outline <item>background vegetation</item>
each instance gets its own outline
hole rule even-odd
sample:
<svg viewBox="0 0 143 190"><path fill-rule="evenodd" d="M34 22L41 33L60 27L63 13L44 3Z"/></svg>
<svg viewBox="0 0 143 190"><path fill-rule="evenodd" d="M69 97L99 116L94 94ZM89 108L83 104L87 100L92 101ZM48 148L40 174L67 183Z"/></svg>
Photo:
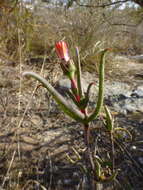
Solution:
<svg viewBox="0 0 143 190"><path fill-rule="evenodd" d="M57 40L66 39L69 43L72 50L71 54L74 54L74 47L78 45L84 61L86 58L88 61L95 62L94 58L99 47L111 47L116 49L119 53L126 54L139 54L142 50L142 21L143 16L141 7L134 3L129 1L125 4L122 3L109 6L99 7L91 6L96 3L99 6L99 2L95 1L84 1L89 6L82 6L79 1L69 1L66 3L61 3L64 1L56 1L56 3L45 1L41 2L40 0L34 1L26 1L27 3L23 1L5 1L1 1L0 6L1 13L0 20L0 26L1 30L0 37L0 54L15 62L19 55L19 48L22 48L22 56L25 58L36 56L47 55L50 59L54 57L53 49L54 45ZM106 4L110 2L100 1L100 4Z"/></svg>

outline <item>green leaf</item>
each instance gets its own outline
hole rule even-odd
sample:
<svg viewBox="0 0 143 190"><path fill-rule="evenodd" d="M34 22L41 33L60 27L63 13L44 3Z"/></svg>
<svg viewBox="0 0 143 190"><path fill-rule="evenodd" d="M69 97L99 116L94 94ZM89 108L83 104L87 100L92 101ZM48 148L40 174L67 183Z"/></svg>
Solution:
<svg viewBox="0 0 143 190"><path fill-rule="evenodd" d="M96 166L96 174L99 179L101 175L101 165L97 159L96 160L95 162Z"/></svg>
<svg viewBox="0 0 143 190"><path fill-rule="evenodd" d="M89 84L87 90L86 94L86 98L89 100L90 92L92 85L94 85L93 81L92 83Z"/></svg>
<svg viewBox="0 0 143 190"><path fill-rule="evenodd" d="M108 50L109 49L106 49L102 51L101 54L100 62L99 67L99 83L98 98L96 107L94 111L86 120L87 123L95 119L96 119L100 112L103 104L104 94L104 70L105 60L105 56Z"/></svg>
<svg viewBox="0 0 143 190"><path fill-rule="evenodd" d="M84 95L82 86L81 77L81 66L80 59L79 50L77 46L76 48L77 60L78 58L76 67L77 69L77 84L80 98L81 97L85 96Z"/></svg>
<svg viewBox="0 0 143 190"><path fill-rule="evenodd" d="M87 106L89 99L87 98L82 98L79 103L79 106L77 106L81 109L85 109Z"/></svg>
<svg viewBox="0 0 143 190"><path fill-rule="evenodd" d="M82 122L80 123L84 123L84 114L83 114L78 110L71 104L64 99L63 96L60 95L48 82L48 81L39 75L33 72L25 72L24 71L23 76L30 76L36 79L49 91L53 98L58 104L64 112L65 113L69 116L77 121Z"/></svg>
<svg viewBox="0 0 143 190"><path fill-rule="evenodd" d="M104 167L109 166L107 167L111 168L113 167L113 163L109 161L103 161L102 163L102 167Z"/></svg>
<svg viewBox="0 0 143 190"><path fill-rule="evenodd" d="M105 125L107 129L107 130L111 132L113 130L114 126L114 121L110 112L109 108L106 106L104 106L105 111L106 115L106 121Z"/></svg>
<svg viewBox="0 0 143 190"><path fill-rule="evenodd" d="M74 103L78 106L78 104L77 100L76 100L74 95L73 94L72 90L68 90L66 93L69 97L70 98L72 99Z"/></svg>

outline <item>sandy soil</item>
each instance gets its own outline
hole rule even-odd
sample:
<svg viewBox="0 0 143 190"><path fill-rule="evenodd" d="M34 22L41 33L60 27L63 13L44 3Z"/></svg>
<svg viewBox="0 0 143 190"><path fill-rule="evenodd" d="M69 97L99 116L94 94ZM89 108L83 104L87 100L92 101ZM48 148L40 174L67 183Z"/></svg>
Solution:
<svg viewBox="0 0 143 190"><path fill-rule="evenodd" d="M35 81L27 79L23 79L19 73L19 66L7 65L7 63L0 65L0 127L0 153L1 157L0 162L0 166L1 170L0 175L0 182L5 189L29 189L36 189L36 186L30 180L35 180L44 185L47 189L52 186L56 186L58 190L65 189L70 189L74 190L80 182L80 179L82 175L80 170L72 164L71 164L67 158L68 153L74 160L77 156L73 152L73 147L82 155L84 147L82 126L63 114L52 100L43 88L39 88L33 92L37 84ZM130 84L136 85L142 82L138 74L143 74L142 70L143 66L142 63L126 62L115 65L108 73L106 77L127 82ZM119 159L117 159L117 167L124 170L124 175L119 178L125 185L127 179L122 179L131 169L133 170L127 181L127 185L133 178L136 182L143 178L138 171L139 163L137 162L138 166L134 167L132 162L131 167L123 169L126 164L123 153L118 157L124 161L119 164ZM49 77L52 72L53 79L50 81L58 80L57 68L56 67L51 70L45 67L43 74L44 76ZM134 126L132 116L131 119L127 126L134 134L135 141L137 141L135 136L140 137L140 130L133 130ZM24 64L22 67L22 71L29 70L33 70L39 73L42 67ZM101 130L102 125L99 121L92 124L93 130L93 136L96 137L96 130L98 129L102 135ZM123 124L120 116L116 120L119 126ZM130 146L127 142L125 149L134 145L135 144L131 142ZM134 159L141 153L136 149L137 154L135 154ZM104 146L105 142L100 138L99 138ZM136 176L132 178L135 169ZM120 149L117 148L117 154ZM56 184L53 183L54 179ZM129 152L130 155L133 152ZM106 148L109 149L108 145ZM139 187L141 187L139 182Z"/></svg>

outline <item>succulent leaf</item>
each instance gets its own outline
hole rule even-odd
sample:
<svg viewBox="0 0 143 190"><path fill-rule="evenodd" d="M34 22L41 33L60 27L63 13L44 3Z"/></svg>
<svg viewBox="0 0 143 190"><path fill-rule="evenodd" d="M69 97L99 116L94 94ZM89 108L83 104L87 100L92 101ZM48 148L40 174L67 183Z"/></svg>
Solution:
<svg viewBox="0 0 143 190"><path fill-rule="evenodd" d="M69 116L77 121L82 122L80 123L84 123L84 115L71 104L64 99L48 82L48 81L39 75L33 72L25 72L24 71L23 76L30 76L38 80L50 93L54 99L58 104L64 112L65 113Z"/></svg>
<svg viewBox="0 0 143 190"><path fill-rule="evenodd" d="M104 106L105 111L106 115L105 125L108 131L112 132L114 127L114 121L112 117L111 113L108 107L106 106Z"/></svg>
<svg viewBox="0 0 143 190"><path fill-rule="evenodd" d="M89 101L90 100L86 97L87 98L82 98L79 103L79 108L81 109L85 109L86 108Z"/></svg>
<svg viewBox="0 0 143 190"><path fill-rule="evenodd" d="M77 84L80 98L81 97L85 96L84 95L82 86L81 77L82 77L81 74L82 76L81 69L81 65L80 61L79 50L77 46L76 48L77 60L78 58L76 67L77 69Z"/></svg>
<svg viewBox="0 0 143 190"><path fill-rule="evenodd" d="M95 110L91 114L86 120L87 124L88 123L93 120L96 119L100 112L103 104L104 94L104 70L105 60L105 56L108 51L108 49L106 49L102 51L101 54L100 62L99 67L99 86L98 97L97 104Z"/></svg>

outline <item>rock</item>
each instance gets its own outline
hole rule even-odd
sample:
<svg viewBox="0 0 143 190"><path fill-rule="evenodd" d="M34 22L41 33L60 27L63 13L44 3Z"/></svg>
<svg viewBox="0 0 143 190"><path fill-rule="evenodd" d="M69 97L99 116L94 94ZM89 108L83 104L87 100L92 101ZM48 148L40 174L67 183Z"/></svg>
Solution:
<svg viewBox="0 0 143 190"><path fill-rule="evenodd" d="M117 55L114 57L115 62L116 61L128 62L130 60L127 56L123 56Z"/></svg>
<svg viewBox="0 0 143 190"><path fill-rule="evenodd" d="M107 101L108 105L112 106L116 111L121 113L126 114L129 112L137 112L135 111L143 112L143 86L138 86L135 90L129 91L128 96L126 96L122 94L121 94L114 96L107 97L106 103Z"/></svg>
<svg viewBox="0 0 143 190"><path fill-rule="evenodd" d="M114 82L109 81L105 82L105 97L114 96L119 95L121 98L121 95L127 97L129 97L131 93L131 88L128 84L121 82L114 81L116 82Z"/></svg>
<svg viewBox="0 0 143 190"><path fill-rule="evenodd" d="M58 90L59 94L60 93L64 96L65 96L67 91L71 88L71 84L69 79L65 78L62 79L57 82L57 84L55 88ZM83 91L86 92L89 84L92 82L94 82L93 76L89 73L87 71L82 79L82 81ZM92 98L96 96L98 91L96 90L98 90L98 86L97 85L93 85L91 89L91 94Z"/></svg>
<svg viewBox="0 0 143 190"><path fill-rule="evenodd" d="M131 92L130 91L131 87L128 84L120 82L116 82L106 81L105 84L105 95L106 97L111 95L115 95L122 94L126 96L129 96ZM86 92L87 89L89 84L93 82L96 84L92 86L91 91L91 96L95 98L97 96L98 90L98 80L97 75L95 79L95 75L94 75L90 73L86 72L83 74L82 83L84 92ZM68 91L71 87L70 80L66 78L65 78L63 79L62 79L57 82L56 89L63 95L65 95L66 91Z"/></svg>
<svg viewBox="0 0 143 190"><path fill-rule="evenodd" d="M134 90L133 87L123 82L114 81L114 82L109 81L105 81L105 103L106 101L107 105L112 106L114 110L120 113L126 114L129 112L137 112L135 111L143 112L143 85L139 86L137 86ZM95 82L91 90L91 94L90 101L93 102L96 100L98 92L98 80L96 76L94 75L87 72L83 74L82 82L84 93L87 90L88 86L91 82ZM65 95L66 93L70 88L70 81L67 79L62 79L58 81L56 88L62 95Z"/></svg>
<svg viewBox="0 0 143 190"><path fill-rule="evenodd" d="M130 95L133 96L133 94L137 96L138 97L143 97L143 86L138 86L134 91L133 89L133 93Z"/></svg>
<svg viewBox="0 0 143 190"><path fill-rule="evenodd" d="M138 159L140 164L143 165L143 157L139 157Z"/></svg>
<svg viewBox="0 0 143 190"><path fill-rule="evenodd" d="M115 59L113 60L126 62L133 61L141 63L143 62L143 54L139 55L133 56L121 56L117 55L113 58Z"/></svg>
<svg viewBox="0 0 143 190"><path fill-rule="evenodd" d="M132 60L139 62L141 62L142 64L143 60L143 54L139 55L133 56L128 56L129 59Z"/></svg>
<svg viewBox="0 0 143 190"><path fill-rule="evenodd" d="M137 79L138 79L142 80L143 78L143 73L137 73L137 75L136 73L134 77Z"/></svg>

